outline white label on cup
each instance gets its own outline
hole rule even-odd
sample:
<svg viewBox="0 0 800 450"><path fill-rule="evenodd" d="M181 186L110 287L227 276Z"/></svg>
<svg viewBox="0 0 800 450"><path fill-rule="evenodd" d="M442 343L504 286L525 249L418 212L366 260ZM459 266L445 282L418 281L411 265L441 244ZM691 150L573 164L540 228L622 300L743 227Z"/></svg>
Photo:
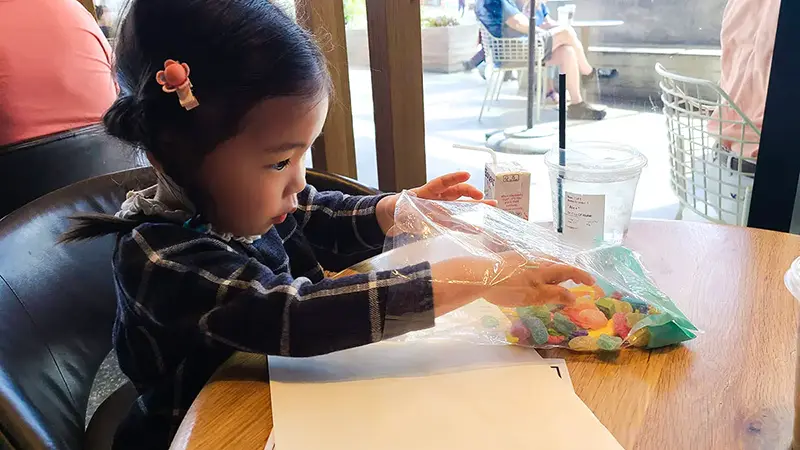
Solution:
<svg viewBox="0 0 800 450"><path fill-rule="evenodd" d="M565 192L564 223L564 227L563 231L565 236L578 241L588 243L602 242L604 235L605 195L574 194L576 193Z"/></svg>

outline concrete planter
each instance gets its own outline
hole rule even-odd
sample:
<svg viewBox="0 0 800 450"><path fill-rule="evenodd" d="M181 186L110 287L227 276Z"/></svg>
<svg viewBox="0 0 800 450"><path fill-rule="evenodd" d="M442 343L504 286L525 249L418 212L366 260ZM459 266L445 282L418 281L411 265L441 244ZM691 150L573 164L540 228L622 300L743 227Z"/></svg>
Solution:
<svg viewBox="0 0 800 450"><path fill-rule="evenodd" d="M369 67L370 60L369 57L369 47L367 31L366 29L360 29L346 29L346 47L348 55L348 66L354 68L362 68Z"/></svg>
<svg viewBox="0 0 800 450"><path fill-rule="evenodd" d="M433 72L442 72L447 73L463 71L462 63L474 55L476 48L478 36L478 24L467 24L459 26L422 28L422 54L423 70Z"/></svg>
<svg viewBox="0 0 800 450"><path fill-rule="evenodd" d="M422 28L422 54L423 70L432 72L449 73L463 70L462 62L471 58L474 54L477 45L478 27L475 23L450 27ZM363 29L346 29L348 61L350 67L369 67L369 47L367 30Z"/></svg>

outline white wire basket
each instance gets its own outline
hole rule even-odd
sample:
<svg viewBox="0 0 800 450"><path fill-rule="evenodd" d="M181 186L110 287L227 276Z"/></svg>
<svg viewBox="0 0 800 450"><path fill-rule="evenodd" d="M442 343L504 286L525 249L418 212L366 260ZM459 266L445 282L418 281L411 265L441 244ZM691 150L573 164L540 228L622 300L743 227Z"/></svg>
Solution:
<svg viewBox="0 0 800 450"><path fill-rule="evenodd" d="M528 61L529 43L528 37L500 38L494 36L481 24L481 41L486 53L487 61L493 63L497 66L523 68L527 68ZM536 34L536 47L537 63L542 63L544 58L544 44L541 36Z"/></svg>
<svg viewBox="0 0 800 450"><path fill-rule="evenodd" d="M716 223L746 226L754 177L755 159L748 157L749 150L758 147L761 132L720 87L711 81L688 77L669 72L659 63L654 68L661 79L659 83L664 116L667 124L670 158L671 185L681 204L677 219L682 218L683 209L687 208L706 219ZM736 130L732 136L730 130Z"/></svg>

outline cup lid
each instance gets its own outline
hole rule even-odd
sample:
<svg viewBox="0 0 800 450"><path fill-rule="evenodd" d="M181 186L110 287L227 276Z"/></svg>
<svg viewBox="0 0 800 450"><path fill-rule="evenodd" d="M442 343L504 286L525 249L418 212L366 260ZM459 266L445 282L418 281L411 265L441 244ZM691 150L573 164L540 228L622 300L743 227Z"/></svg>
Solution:
<svg viewBox="0 0 800 450"><path fill-rule="evenodd" d="M647 159L641 152L627 145L618 143L597 141L582 141L568 144L565 153L565 167L569 172L589 175L610 174L621 174L637 173L647 165ZM545 155L545 163L552 169L559 169L559 150L556 146Z"/></svg>
<svg viewBox="0 0 800 450"><path fill-rule="evenodd" d="M800 300L800 256L792 264L788 270L784 278L785 284L789 291L794 295L796 299Z"/></svg>

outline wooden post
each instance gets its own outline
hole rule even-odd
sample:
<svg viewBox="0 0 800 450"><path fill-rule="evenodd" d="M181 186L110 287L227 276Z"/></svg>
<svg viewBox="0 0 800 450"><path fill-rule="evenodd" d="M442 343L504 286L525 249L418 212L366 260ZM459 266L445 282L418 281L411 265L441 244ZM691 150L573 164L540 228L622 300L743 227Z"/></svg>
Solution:
<svg viewBox="0 0 800 450"><path fill-rule="evenodd" d="M314 144L312 155L314 168L357 179L352 112L351 108L349 78L343 5L342 0L296 0L297 21L317 37L327 60L333 83L334 93L322 134Z"/></svg>
<svg viewBox="0 0 800 450"><path fill-rule="evenodd" d="M369 48L373 95L378 172L380 189L384 191L397 191L422 185L426 182L425 136L421 45L420 0L366 0L368 25Z"/></svg>

